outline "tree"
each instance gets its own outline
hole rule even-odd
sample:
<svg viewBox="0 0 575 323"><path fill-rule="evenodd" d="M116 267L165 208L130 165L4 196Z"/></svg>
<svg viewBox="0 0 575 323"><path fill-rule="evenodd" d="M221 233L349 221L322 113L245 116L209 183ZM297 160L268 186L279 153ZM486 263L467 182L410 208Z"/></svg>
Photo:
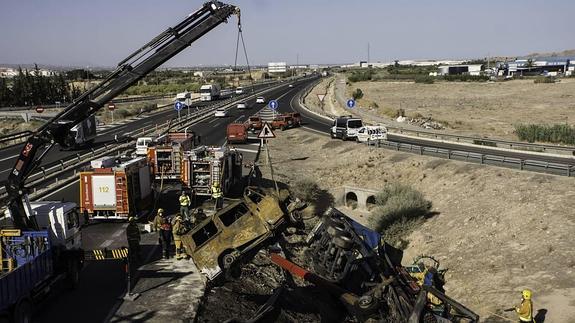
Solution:
<svg viewBox="0 0 575 323"><path fill-rule="evenodd" d="M363 97L363 93L361 89L357 88L352 94L352 96L354 100L358 100L362 98Z"/></svg>

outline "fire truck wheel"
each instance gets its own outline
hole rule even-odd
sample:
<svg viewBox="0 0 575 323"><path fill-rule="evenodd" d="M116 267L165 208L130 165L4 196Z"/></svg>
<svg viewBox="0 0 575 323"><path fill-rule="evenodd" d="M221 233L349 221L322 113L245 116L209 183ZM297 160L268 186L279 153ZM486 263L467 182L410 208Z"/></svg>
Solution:
<svg viewBox="0 0 575 323"><path fill-rule="evenodd" d="M13 315L15 323L28 323L32 322L32 305L28 299L22 299L15 307L14 311L14 315Z"/></svg>

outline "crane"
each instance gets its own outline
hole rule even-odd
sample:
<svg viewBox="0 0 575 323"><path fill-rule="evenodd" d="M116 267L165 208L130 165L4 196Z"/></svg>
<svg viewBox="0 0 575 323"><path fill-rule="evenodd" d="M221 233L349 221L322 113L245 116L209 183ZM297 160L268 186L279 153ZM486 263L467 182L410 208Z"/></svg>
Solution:
<svg viewBox="0 0 575 323"><path fill-rule="evenodd" d="M169 28L154 38L149 42L120 62L115 70L101 83L76 98L72 103L32 134L24 145L14 166L8 177L6 188L9 197L8 208L15 227L22 230L37 229L37 223L32 215L28 216L26 211L28 204L25 183L28 176L40 165L43 158L56 143L65 148L68 144L66 137L71 128L93 115L112 99L152 71L170 59L207 33L228 19L232 15L237 15L240 20L240 9L235 6L213 0L205 3L201 7L175 26ZM64 120L71 120L71 122L60 122Z"/></svg>

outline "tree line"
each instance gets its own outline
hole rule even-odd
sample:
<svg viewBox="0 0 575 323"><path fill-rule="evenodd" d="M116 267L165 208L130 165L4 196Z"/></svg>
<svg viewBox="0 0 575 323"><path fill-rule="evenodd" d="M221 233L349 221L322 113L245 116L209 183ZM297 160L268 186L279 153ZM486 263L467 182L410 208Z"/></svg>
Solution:
<svg viewBox="0 0 575 323"><path fill-rule="evenodd" d="M69 86L64 76L60 74L55 76L42 76L37 64L32 73L27 69L18 68L18 75L10 79L0 78L0 107L15 106L27 106L47 104L54 104L57 102L70 102L72 98L78 97L81 93L79 88Z"/></svg>

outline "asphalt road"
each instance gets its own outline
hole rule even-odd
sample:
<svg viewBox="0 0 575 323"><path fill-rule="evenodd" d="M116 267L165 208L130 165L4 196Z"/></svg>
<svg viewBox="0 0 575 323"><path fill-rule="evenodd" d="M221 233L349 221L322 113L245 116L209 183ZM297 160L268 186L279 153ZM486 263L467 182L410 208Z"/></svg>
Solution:
<svg viewBox="0 0 575 323"><path fill-rule="evenodd" d="M123 264L119 261L109 260L87 262L81 274L81 281L78 289L73 291L60 293L48 299L36 313L35 322L104 322L113 314L122 303L120 299L125 290L125 277ZM244 121L251 115L266 107L265 103L257 105L254 99L247 101L248 110L239 110L234 106L230 107L228 117L222 118L210 117L206 120L191 127L188 131L194 131L201 136L202 144L211 145L220 145L224 143L227 124L234 122ZM103 222L90 225L83 230L83 246L85 250L90 250L106 248L112 249L127 245L125 234L125 223ZM294 83L294 88L289 88L287 83L279 89L264 94L266 101L272 99L278 100L280 113L293 111L291 103L298 92L311 81L304 80ZM43 198L45 200L62 200L78 202L79 196L78 183L74 182L66 187L56 190ZM156 246L157 238L152 234L146 234L143 239L143 254L147 263L159 258L159 250ZM258 145L249 144L236 146L244 155L244 161L253 160ZM122 126L122 130L114 129L114 133L125 131L141 126L141 122L147 122L151 120L143 119L136 124L132 123ZM166 118L173 117L173 112L169 111L161 115ZM153 117L154 121L161 122L157 117ZM103 136L114 136L110 132ZM99 138L98 142L107 139Z"/></svg>

